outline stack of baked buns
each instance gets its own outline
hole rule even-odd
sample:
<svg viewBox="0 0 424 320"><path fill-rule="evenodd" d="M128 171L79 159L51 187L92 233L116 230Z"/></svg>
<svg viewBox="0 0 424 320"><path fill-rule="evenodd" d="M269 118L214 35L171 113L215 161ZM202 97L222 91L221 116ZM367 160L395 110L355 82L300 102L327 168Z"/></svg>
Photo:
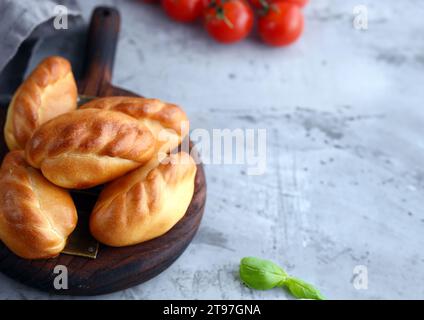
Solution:
<svg viewBox="0 0 424 320"><path fill-rule="evenodd" d="M57 256L64 248L68 238L76 226L78 217L76 208L68 189L83 189L105 184L90 217L90 232L102 244L116 247L134 245L161 236L171 229L185 214L193 196L196 164L187 152L172 153L188 134L188 119L180 107L154 99L131 97L110 97L94 99L77 109L77 87L69 61L60 57L49 57L41 62L17 90L9 106L4 132L6 142L10 151L4 158L0 171L0 239L9 249L22 258L37 259Z"/></svg>

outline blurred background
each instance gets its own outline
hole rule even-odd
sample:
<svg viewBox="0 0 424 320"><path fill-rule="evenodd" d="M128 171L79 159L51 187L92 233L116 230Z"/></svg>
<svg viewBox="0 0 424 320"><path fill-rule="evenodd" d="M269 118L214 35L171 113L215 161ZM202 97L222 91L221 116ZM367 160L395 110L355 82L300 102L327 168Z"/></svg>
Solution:
<svg viewBox="0 0 424 320"><path fill-rule="evenodd" d="M37 27L2 71L0 79L0 93L8 93L21 79L19 71L30 70L45 56L56 54L70 58L77 74L81 67L86 27L94 7L102 4L118 8L121 14L121 29L113 75L114 84L142 95L180 104L189 115L192 129L267 128L267 165L265 175L249 176L244 165L207 165L208 194L206 211L199 231L193 242L177 262L159 276L140 286L100 298L133 299L288 299L288 295L280 289L263 292L249 290L240 283L237 273L240 259L245 256L258 256L276 261L293 274L316 285L329 299L418 299L424 297L424 288L418 284L424 282L424 137L424 19L424 2L419 0L357 1L310 0L303 10L305 25L304 32L296 42L286 47L270 47L261 41L256 27L246 40L230 45L219 44L208 35L200 21L189 24L178 23L167 17L159 5L132 0L112 1L77 0L63 3L70 6L71 14L68 30L53 30L48 26ZM0 275L0 298L56 298L26 287ZM355 28L355 8L360 5L367 8L368 27L365 31ZM368 288L356 289L357 266L364 266L368 276ZM7 25L0 22L0 32L4 42ZM47 2L48 9L53 1L32 1L34 8Z"/></svg>

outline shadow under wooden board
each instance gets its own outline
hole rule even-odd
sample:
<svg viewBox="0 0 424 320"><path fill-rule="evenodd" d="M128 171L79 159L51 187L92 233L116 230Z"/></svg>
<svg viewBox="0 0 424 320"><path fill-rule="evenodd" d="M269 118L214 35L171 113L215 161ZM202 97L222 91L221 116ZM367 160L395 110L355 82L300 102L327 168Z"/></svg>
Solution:
<svg viewBox="0 0 424 320"><path fill-rule="evenodd" d="M6 275L29 286L55 294L74 295L99 295L119 291L142 283L156 276L172 264L184 251L190 243L198 229L203 215L206 199L206 181L203 166L199 163L195 180L195 191L189 207L185 215L171 230L161 237L133 246L116 248L100 245L97 259L92 259L62 254L55 258L42 260L28 260L22 259L13 254L4 244L0 242L0 271ZM134 93L113 86L110 82L112 71L116 44L119 31L119 14L115 9L100 7L94 11L90 26L88 40L85 75L80 83L79 90L81 94L92 96L138 96ZM79 216L79 223L87 223L88 217L98 197L91 193L75 193L74 198ZM54 280L57 275L53 271L57 265L66 266L68 271L68 290L55 290L54 285ZM0 158L3 159L8 150L2 134L0 140ZM6 117L7 103L0 108L0 124L3 129Z"/></svg>

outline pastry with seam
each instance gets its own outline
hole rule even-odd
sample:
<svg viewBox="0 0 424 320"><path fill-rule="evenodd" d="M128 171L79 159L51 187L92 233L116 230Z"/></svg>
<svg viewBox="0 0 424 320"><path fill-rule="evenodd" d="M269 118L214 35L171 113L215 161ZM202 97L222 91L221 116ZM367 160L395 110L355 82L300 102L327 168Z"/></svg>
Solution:
<svg viewBox="0 0 424 320"><path fill-rule="evenodd" d="M178 106L174 104L164 102L158 99L153 99L137 97L123 97L118 96L114 97L108 97L95 99L81 106L81 109L94 108L98 109L118 111L126 114L136 119L141 123L149 128L156 140L156 146L155 155L158 159L158 162L174 149L181 144L182 140L186 137L189 131L189 122L187 117L183 110Z"/></svg>
<svg viewBox="0 0 424 320"><path fill-rule="evenodd" d="M40 125L53 118L59 115L77 109L77 86L72 72L70 63L66 59L59 57L53 56L45 59L38 65L16 91L9 106L4 130L5 140L9 150L24 149L26 143L31 137L33 133Z"/></svg>
<svg viewBox="0 0 424 320"><path fill-rule="evenodd" d="M77 212L69 192L51 183L37 170L31 167L25 160L23 150L16 150L8 153L4 159L0 171L0 239L9 249L22 258L31 259L51 258L57 256L64 248L68 237L75 228L77 223Z"/></svg>
<svg viewBox="0 0 424 320"><path fill-rule="evenodd" d="M85 109L70 112L59 116L47 122L38 128L28 142L26 148L26 158L29 164L36 168L40 169L45 177L56 185L70 189L82 189L92 187L113 180L146 163L152 158L155 147L155 139L147 127L132 117L120 112L95 109Z"/></svg>
<svg viewBox="0 0 424 320"><path fill-rule="evenodd" d="M112 182L103 189L90 217L90 229L92 234L98 241L110 246L117 247L127 246L141 243L160 236L169 231L185 214L193 196L196 171L197 167L191 156L183 151L176 154L172 154L158 166L155 160Z"/></svg>

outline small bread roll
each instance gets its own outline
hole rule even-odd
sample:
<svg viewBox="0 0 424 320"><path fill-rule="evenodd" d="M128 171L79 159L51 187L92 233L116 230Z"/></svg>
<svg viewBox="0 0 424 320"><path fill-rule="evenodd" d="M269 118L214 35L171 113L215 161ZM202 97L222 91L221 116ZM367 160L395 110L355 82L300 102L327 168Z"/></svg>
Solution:
<svg viewBox="0 0 424 320"><path fill-rule="evenodd" d="M36 130L26 147L26 159L33 167L41 169L44 176L56 185L70 189L80 189L92 187L109 181L121 176L147 162L152 156L155 149L155 141L150 130L135 119L122 113L113 111L93 109L84 109L61 115L49 121Z"/></svg>
<svg viewBox="0 0 424 320"><path fill-rule="evenodd" d="M52 56L45 59L34 69L27 79L23 82L14 95L8 109L6 122L4 130L5 138L9 150L23 149L35 130L42 124L58 115L77 109L77 86L72 72L70 63L64 58Z"/></svg>
<svg viewBox="0 0 424 320"><path fill-rule="evenodd" d="M0 238L10 250L22 258L31 259L49 258L58 255L64 248L68 237L75 228L77 223L77 212L70 194L65 190L54 185L47 180L35 169L29 166L25 160L23 150L9 152L4 159L0 171Z"/></svg>
<svg viewBox="0 0 424 320"><path fill-rule="evenodd" d="M168 162L156 166L154 161L116 180L107 186L101 193L90 218L90 229L93 236L99 241L107 245L117 247L133 245L161 236L171 229L185 214L193 196L194 190L194 181L196 173L196 164L188 153L181 152L170 156L164 160Z"/></svg>
<svg viewBox="0 0 424 320"><path fill-rule="evenodd" d="M183 110L178 105L163 102L157 99L151 99L135 97L106 97L93 100L83 105L81 109L92 108L117 111L130 115L149 128L156 140L156 150L154 156L158 157L158 162L179 145L189 132L189 122L187 117Z"/></svg>

